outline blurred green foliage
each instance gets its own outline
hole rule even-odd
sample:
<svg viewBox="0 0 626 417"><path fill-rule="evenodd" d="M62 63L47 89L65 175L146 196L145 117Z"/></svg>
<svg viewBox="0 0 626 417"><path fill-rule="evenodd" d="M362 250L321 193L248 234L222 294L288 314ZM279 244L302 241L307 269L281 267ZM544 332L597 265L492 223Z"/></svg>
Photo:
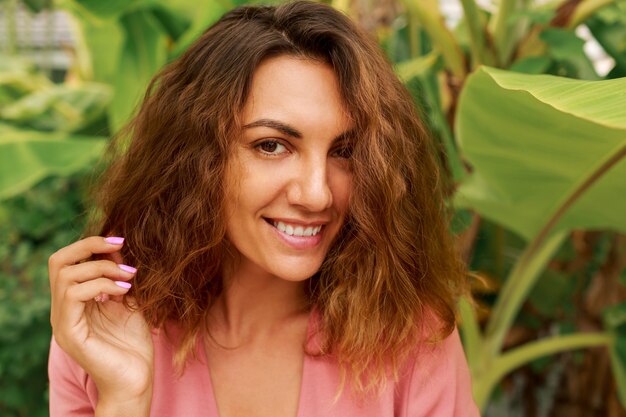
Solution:
<svg viewBox="0 0 626 417"><path fill-rule="evenodd" d="M44 180L31 189L12 198L0 202L0 404L0 415L4 417L42 417L48 415L47 394L47 355L51 334L49 319L50 302L47 269L47 259L53 252L77 239L80 234L83 223L83 202L86 172L81 172L68 178L52 177Z"/></svg>

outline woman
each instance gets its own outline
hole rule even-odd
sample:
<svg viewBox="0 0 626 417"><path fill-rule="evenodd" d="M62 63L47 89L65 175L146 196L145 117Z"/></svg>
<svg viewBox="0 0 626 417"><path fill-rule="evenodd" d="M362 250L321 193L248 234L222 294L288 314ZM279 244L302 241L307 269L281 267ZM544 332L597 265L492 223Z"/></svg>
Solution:
<svg viewBox="0 0 626 417"><path fill-rule="evenodd" d="M454 322L454 304L463 287L463 273L448 237L438 175L429 140L413 109L411 99L372 40L341 14L322 4L297 2L274 7L242 7L230 12L207 30L183 56L164 69L152 83L137 116L112 146L112 164L105 174L98 203L102 216L95 235L65 247L50 257L53 339L49 363L51 416L432 416L476 416L467 367Z"/></svg>

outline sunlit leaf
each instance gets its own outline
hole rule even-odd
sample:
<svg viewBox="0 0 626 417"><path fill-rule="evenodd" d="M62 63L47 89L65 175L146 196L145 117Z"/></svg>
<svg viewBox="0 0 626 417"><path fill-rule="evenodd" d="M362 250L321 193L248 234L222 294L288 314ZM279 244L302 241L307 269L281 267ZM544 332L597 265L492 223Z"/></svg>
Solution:
<svg viewBox="0 0 626 417"><path fill-rule="evenodd" d="M3 128L0 132L0 199L8 198L24 191L43 178L53 174L62 175L68 175L94 162L96 158L102 154L106 140L100 137L89 137L59 133L45 133L34 131L26 131Z"/></svg>
<svg viewBox="0 0 626 417"><path fill-rule="evenodd" d="M43 88L6 105L0 109L0 119L24 126L42 130L76 131L102 116L110 101L111 91L107 86L98 84L84 84L78 87L72 87L61 85L48 88Z"/></svg>
<svg viewBox="0 0 626 417"><path fill-rule="evenodd" d="M129 7L138 3L138 0L105 0L107 1L99 0L74 0L95 16L102 18L110 18L125 12Z"/></svg>
<svg viewBox="0 0 626 417"><path fill-rule="evenodd" d="M458 138L463 153L475 170L460 187L456 196L457 205L468 207L516 232L528 240L532 239L577 187L584 183L599 166L626 146L626 79L590 82L543 75L531 75L515 73L483 67L469 78L460 99L456 125ZM573 228L606 228L626 231L626 180L626 163L621 161L604 175L575 202L556 226L555 230L569 230Z"/></svg>
<svg viewBox="0 0 626 417"><path fill-rule="evenodd" d="M113 133L125 124L139 103L150 80L161 67L165 64L167 56L166 44L167 38L159 24L151 13L145 10L140 10L123 16L120 21L125 33L125 39L118 65L118 71L114 80L115 93L110 110Z"/></svg>
<svg viewBox="0 0 626 417"><path fill-rule="evenodd" d="M405 82L406 82L415 77L424 76L427 72L432 70L434 66L440 61L440 54L433 52L426 55L422 56L406 61L400 63L395 66L396 74Z"/></svg>
<svg viewBox="0 0 626 417"><path fill-rule="evenodd" d="M178 6L188 11L191 11L192 21L191 25L187 30L177 41L175 46L169 55L169 59L174 59L183 53L208 27L216 21L233 6L230 3L230 1L222 1L212 0L208 2L205 7L197 8L197 3L193 0L176 0Z"/></svg>
<svg viewBox="0 0 626 417"><path fill-rule="evenodd" d="M168 7L162 4L155 4L150 10L163 29L173 41L177 41L189 28L191 24L191 19L183 12L171 7Z"/></svg>

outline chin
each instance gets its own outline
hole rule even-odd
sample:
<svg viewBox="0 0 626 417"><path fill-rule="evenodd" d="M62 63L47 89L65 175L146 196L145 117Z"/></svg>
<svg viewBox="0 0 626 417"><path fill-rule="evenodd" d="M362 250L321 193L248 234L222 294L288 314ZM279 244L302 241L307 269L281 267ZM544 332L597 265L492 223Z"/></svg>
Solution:
<svg viewBox="0 0 626 417"><path fill-rule="evenodd" d="M319 270L321 266L321 263L316 263L309 267L301 265L297 266L299 267L273 269L268 271L273 275L277 277L286 281L297 282L301 282L306 280L310 278L316 274Z"/></svg>

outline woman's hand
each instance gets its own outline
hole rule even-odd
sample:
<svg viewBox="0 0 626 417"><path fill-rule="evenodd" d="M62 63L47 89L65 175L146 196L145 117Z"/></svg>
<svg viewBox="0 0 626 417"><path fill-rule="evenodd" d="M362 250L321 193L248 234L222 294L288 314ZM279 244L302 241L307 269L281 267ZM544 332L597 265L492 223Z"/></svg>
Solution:
<svg viewBox="0 0 626 417"><path fill-rule="evenodd" d="M113 415L124 410L127 415L148 415L152 391L153 355L153 345L149 327L141 314L130 310L121 302L131 285L128 281L134 277L134 268L121 264L120 250L124 239L94 236L81 240L61 249L49 258L49 273L52 300L51 309L51 323L56 343L88 373L97 386L99 395L98 415ZM109 259L83 262L94 254L106 254Z"/></svg>

